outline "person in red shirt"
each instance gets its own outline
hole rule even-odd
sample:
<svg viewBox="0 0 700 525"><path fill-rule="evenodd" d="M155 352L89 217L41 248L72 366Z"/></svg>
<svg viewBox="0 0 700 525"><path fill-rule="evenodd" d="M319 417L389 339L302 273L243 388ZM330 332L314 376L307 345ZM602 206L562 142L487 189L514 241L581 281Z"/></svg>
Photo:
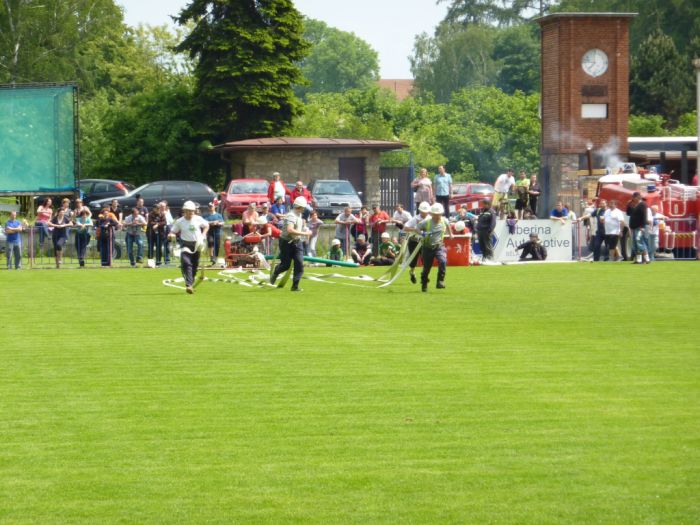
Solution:
<svg viewBox="0 0 700 525"><path fill-rule="evenodd" d="M371 231L372 241L372 251L374 256L377 256L379 251L379 245L381 241L381 234L385 232L387 223L391 222L388 214L381 209L380 205L373 205L373 213L369 218L369 226Z"/></svg>
<svg viewBox="0 0 700 525"><path fill-rule="evenodd" d="M284 198L291 193L290 192L282 180L281 180L279 172L273 172L273 179L270 183L268 187L267 194L268 200L271 204L275 202L280 197Z"/></svg>
<svg viewBox="0 0 700 525"><path fill-rule="evenodd" d="M304 185L300 180L296 182L295 187L290 193L290 198L293 203L298 197L304 197L308 204L306 208L303 213L302 217L306 220L308 219L313 208L314 199L308 189Z"/></svg>

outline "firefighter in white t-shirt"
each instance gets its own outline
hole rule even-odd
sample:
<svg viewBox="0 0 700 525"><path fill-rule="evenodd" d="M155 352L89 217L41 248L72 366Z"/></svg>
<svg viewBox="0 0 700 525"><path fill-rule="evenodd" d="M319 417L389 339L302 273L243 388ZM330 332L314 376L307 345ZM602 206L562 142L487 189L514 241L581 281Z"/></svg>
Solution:
<svg viewBox="0 0 700 525"><path fill-rule="evenodd" d="M199 265L200 253L205 248L207 231L209 227L208 222L200 216L195 214L196 206L193 201L186 201L182 206L183 216L175 221L171 227L169 237L173 239L179 234L182 247L181 254L181 268L182 274L185 280L186 292L191 295L194 291L193 286L195 274Z"/></svg>

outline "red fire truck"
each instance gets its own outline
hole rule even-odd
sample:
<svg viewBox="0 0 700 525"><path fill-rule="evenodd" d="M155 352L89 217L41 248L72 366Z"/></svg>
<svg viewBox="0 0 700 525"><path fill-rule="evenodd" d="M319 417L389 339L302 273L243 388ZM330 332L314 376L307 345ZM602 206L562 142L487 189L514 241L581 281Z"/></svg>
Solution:
<svg viewBox="0 0 700 525"><path fill-rule="evenodd" d="M635 173L624 173L616 175L605 175L599 180L596 193L597 199L616 200L619 208L624 211L634 192L639 191L645 199L647 206L657 206L660 213L668 218L659 227L658 249L679 259L695 259L698 252L698 242L700 238L698 230L700 222L697 217L700 212L700 187L682 184L666 175ZM627 227L623 233L622 253L626 260L631 253L631 236Z"/></svg>

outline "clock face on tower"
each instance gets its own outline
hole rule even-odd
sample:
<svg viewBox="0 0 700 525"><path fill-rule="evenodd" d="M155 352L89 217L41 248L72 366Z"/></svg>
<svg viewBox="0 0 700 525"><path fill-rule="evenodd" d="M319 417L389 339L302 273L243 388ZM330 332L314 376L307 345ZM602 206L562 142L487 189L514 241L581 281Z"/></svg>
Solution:
<svg viewBox="0 0 700 525"><path fill-rule="evenodd" d="M608 67L608 58L605 52L599 49L594 48L589 50L583 55L581 63L582 68L585 73L592 77L599 77L607 71Z"/></svg>

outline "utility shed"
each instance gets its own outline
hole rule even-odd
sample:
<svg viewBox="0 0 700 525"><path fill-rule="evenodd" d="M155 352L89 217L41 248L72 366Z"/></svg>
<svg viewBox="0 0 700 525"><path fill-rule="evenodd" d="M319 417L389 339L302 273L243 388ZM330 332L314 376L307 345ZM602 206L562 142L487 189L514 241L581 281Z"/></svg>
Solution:
<svg viewBox="0 0 700 525"><path fill-rule="evenodd" d="M229 166L229 178L262 178L270 180L274 172L279 172L286 183L292 183L299 179L306 184L313 180L324 179L341 179L350 181L358 192L362 192L363 203L380 203L380 153L384 151L398 150L408 147L405 143L394 141L351 139L272 137L229 142L218 145L213 148Z"/></svg>

